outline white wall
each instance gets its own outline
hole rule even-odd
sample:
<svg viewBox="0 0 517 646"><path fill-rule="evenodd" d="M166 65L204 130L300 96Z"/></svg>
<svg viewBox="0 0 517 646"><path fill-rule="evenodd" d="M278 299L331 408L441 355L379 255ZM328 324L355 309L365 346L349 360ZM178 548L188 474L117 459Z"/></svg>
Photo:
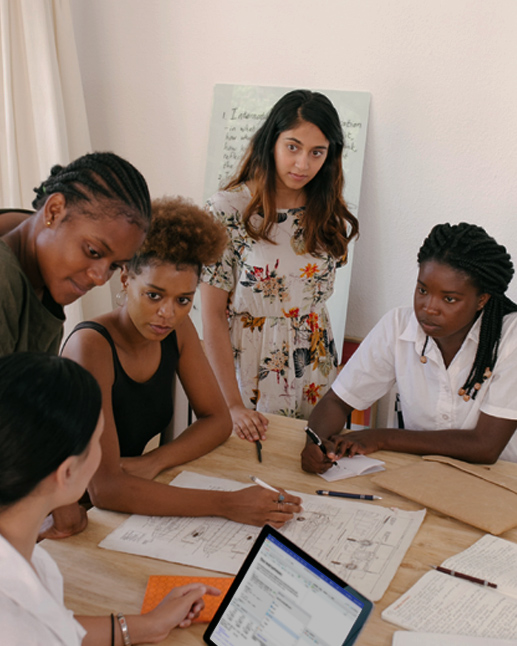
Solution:
<svg viewBox="0 0 517 646"><path fill-rule="evenodd" d="M354 257L347 334L363 337L384 312L396 305L410 304L416 272L416 251L434 223L464 220L480 224L506 246L517 263L517 64L517 1L508 0L308 0L71 0L93 148L101 150L111 149L131 160L147 177L153 195L183 194L200 201L202 197L213 84L228 83L362 90L373 93L359 216L362 231ZM517 280L508 295L517 300Z"/></svg>

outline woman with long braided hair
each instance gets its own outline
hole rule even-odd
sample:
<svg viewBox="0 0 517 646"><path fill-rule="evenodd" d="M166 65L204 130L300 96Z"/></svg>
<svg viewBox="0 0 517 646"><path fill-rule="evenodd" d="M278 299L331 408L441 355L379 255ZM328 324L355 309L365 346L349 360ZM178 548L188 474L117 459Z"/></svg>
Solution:
<svg viewBox="0 0 517 646"><path fill-rule="evenodd" d="M4 210L4 229L14 225L0 240L0 356L23 351L37 351L58 354L65 319L63 306L70 304L95 286L104 284L118 267L129 261L143 242L151 217L150 197L145 179L130 163L112 153L92 153L81 157L65 167L57 165L52 168L50 176L35 189L36 197L32 204L35 210L33 215ZM86 517L77 504L72 514L54 515L55 524L47 536L59 537L80 531L86 524Z"/></svg>
<svg viewBox="0 0 517 646"><path fill-rule="evenodd" d="M302 454L302 467L309 472L325 472L336 458L384 449L418 454L441 454L472 462L493 463L500 457L517 462L517 441L512 438L517 425L517 305L504 295L514 274L513 264L505 247L499 244L480 226L461 223L436 225L418 252L419 271L412 308L398 308L388 313L365 339L309 419L310 427L327 439L327 457L315 446L307 445ZM405 429L374 429L338 435L352 409L366 409L395 384L399 393Z"/></svg>

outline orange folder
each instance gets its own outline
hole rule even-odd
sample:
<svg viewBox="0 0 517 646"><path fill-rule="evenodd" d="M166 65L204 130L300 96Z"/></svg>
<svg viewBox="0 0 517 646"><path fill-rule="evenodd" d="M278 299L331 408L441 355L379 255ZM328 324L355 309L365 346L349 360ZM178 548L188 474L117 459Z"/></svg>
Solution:
<svg viewBox="0 0 517 646"><path fill-rule="evenodd" d="M198 618L194 619L193 622L210 622L234 579L233 577L206 577L184 576L150 575L141 610L142 615L154 609L173 588L195 582L204 583L219 589L222 593L218 596L208 595L204 595L203 599L205 606Z"/></svg>

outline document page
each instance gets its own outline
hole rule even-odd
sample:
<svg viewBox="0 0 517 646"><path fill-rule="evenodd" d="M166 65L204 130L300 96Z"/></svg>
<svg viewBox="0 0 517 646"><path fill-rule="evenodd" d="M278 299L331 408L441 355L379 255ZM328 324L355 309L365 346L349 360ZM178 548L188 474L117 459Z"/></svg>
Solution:
<svg viewBox="0 0 517 646"><path fill-rule="evenodd" d="M445 646L477 646L517 646L517 640L511 640L455 635L447 635L445 639L443 634L400 631L396 631L393 636L392 646Z"/></svg>
<svg viewBox="0 0 517 646"><path fill-rule="evenodd" d="M383 619L408 630L509 639L515 638L517 634L517 599L503 595L495 590L436 571L429 571L413 587L382 613Z"/></svg>
<svg viewBox="0 0 517 646"><path fill-rule="evenodd" d="M324 499L318 496L291 492L303 498L303 511L279 531L371 600L379 600L388 587L425 516L425 510L411 512L357 501ZM133 515L100 543L100 547L157 558L192 566L233 574L237 572L261 528L214 517L165 517ZM217 490L235 490L247 485L238 482L183 472L172 481L175 486Z"/></svg>
<svg viewBox="0 0 517 646"><path fill-rule="evenodd" d="M508 595L517 597L517 544L490 534L486 534L470 547L458 554L451 557L442 563L442 566L451 569L497 584L498 591Z"/></svg>
<svg viewBox="0 0 517 646"><path fill-rule="evenodd" d="M352 477L374 473L384 470L384 462L367 456L358 454L353 457L345 457L338 460L336 465L332 466L329 470L322 474L318 474L327 481L331 482Z"/></svg>

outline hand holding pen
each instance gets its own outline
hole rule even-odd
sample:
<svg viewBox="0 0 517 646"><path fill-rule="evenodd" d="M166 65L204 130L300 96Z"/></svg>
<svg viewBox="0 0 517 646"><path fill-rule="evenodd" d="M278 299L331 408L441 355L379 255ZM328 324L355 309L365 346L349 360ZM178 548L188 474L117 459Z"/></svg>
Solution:
<svg viewBox="0 0 517 646"><path fill-rule="evenodd" d="M276 527L280 527L287 521L292 519L295 514L302 511L301 503L302 499L289 493L284 490L272 486L255 476L250 475L250 479L259 487L254 487L243 489L236 493L246 495L247 490L253 497L253 504L256 508L256 513L257 521L250 524L263 524L266 522Z"/></svg>
<svg viewBox="0 0 517 646"><path fill-rule="evenodd" d="M328 458L328 453L326 447L319 436L308 426L304 428L307 435L310 439L321 451ZM337 466L337 461L328 459L332 462L332 465Z"/></svg>

